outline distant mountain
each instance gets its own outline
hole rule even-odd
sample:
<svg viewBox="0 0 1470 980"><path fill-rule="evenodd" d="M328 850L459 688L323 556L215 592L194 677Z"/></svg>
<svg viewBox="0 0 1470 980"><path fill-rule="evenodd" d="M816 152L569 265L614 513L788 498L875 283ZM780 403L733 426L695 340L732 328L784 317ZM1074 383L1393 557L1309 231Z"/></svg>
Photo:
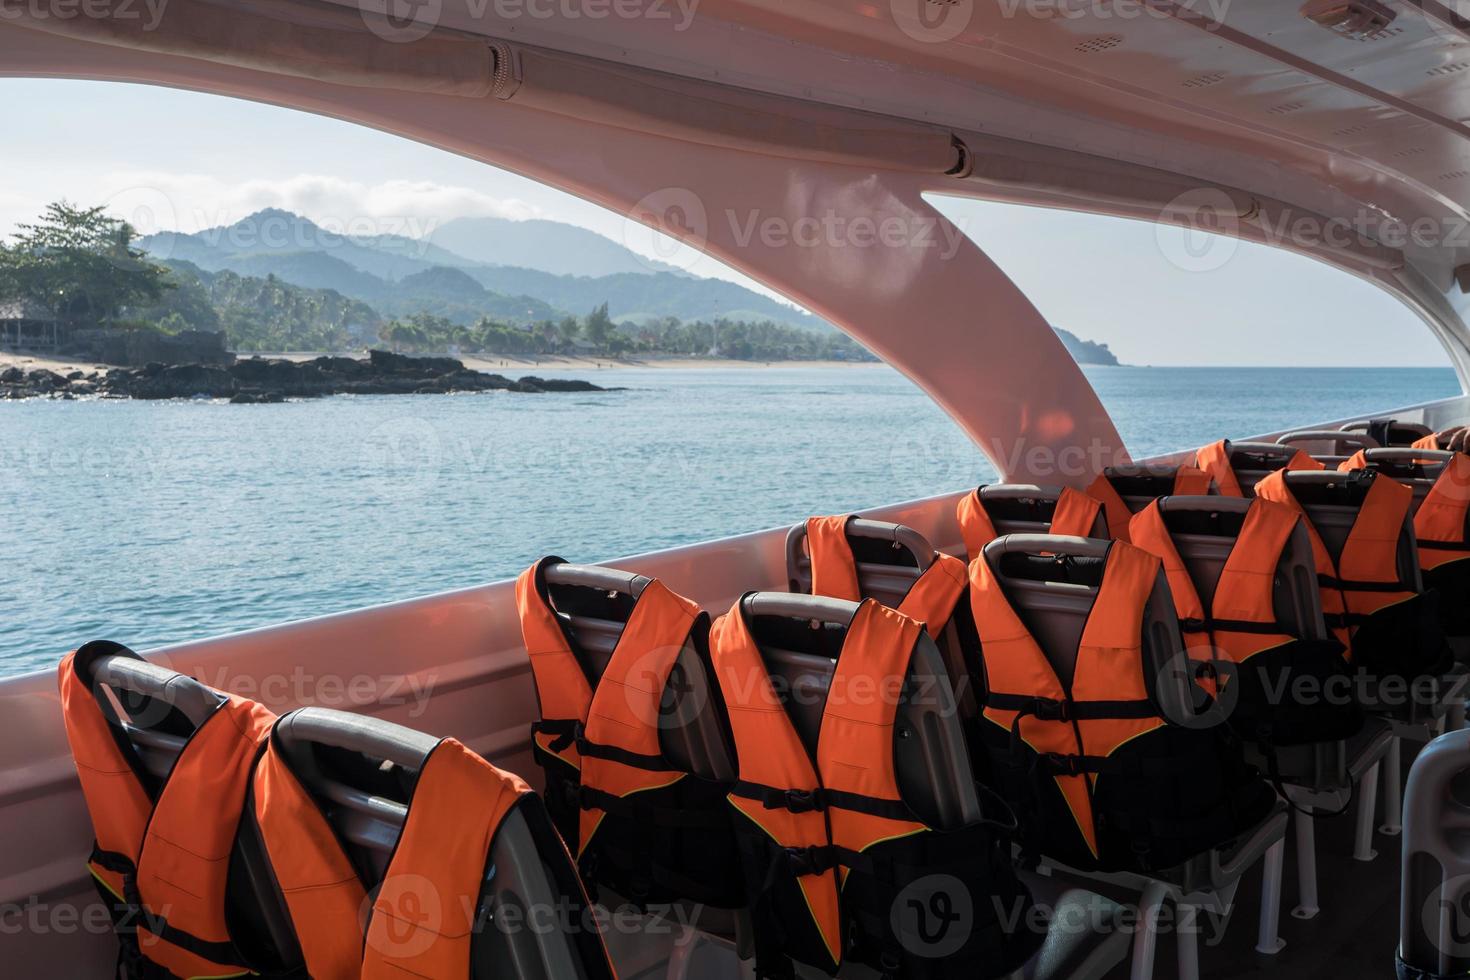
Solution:
<svg viewBox="0 0 1470 980"><path fill-rule="evenodd" d="M724 318L765 319L824 333L832 328L810 314L733 283L650 268L629 249L584 229L549 221L514 222L503 219L459 219L435 231L438 241L454 241L482 256L513 259L521 264L490 264L450 251L442 244L390 235L352 238L330 232L291 212L267 209L231 225L191 234L163 233L142 239L139 245L158 259L188 261L209 272L228 270L251 277L275 276L285 282L312 289L330 289L374 306L388 316L429 311L466 325L486 315L520 323L585 313L605 302L615 320L638 322L669 315L684 320ZM573 271L561 272L535 267L535 263ZM468 289L467 280L477 282L481 293Z"/></svg>
<svg viewBox="0 0 1470 980"><path fill-rule="evenodd" d="M1118 360L1106 344L1083 340L1067 330L1055 327L1053 328L1068 351L1077 363L1083 365L1119 365Z"/></svg>
<svg viewBox="0 0 1470 980"><path fill-rule="evenodd" d="M491 217L458 218L436 228L427 238L430 243L479 264L516 267L561 275L596 277L622 273L641 274L678 271L675 267L644 258L623 245L601 235L576 226L554 221L536 219L521 221Z"/></svg>

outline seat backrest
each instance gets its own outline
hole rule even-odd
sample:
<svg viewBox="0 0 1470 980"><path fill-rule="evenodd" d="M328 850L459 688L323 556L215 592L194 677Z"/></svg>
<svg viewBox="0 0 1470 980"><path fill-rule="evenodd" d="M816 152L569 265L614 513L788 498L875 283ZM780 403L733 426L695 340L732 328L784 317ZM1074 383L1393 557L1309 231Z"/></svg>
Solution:
<svg viewBox="0 0 1470 980"><path fill-rule="evenodd" d="M1286 476L1287 486L1306 514L1334 562L1338 560L1361 510L1368 483L1354 478L1352 474L1333 471L1291 471ZM1404 520L1398 539L1396 552L1397 574L1401 582L1408 583L1416 593L1423 590L1411 509Z"/></svg>
<svg viewBox="0 0 1470 980"><path fill-rule="evenodd" d="M190 736L216 709L222 695L191 677L129 656L115 655L100 658L93 664L93 677L106 691L101 706L110 723L130 743L149 774L161 783L168 776ZM227 889L227 915L231 930L247 956L260 965L292 966L300 963L302 955L282 897L269 866L263 844L250 821L243 820L234 845Z"/></svg>
<svg viewBox="0 0 1470 980"><path fill-rule="evenodd" d="M1303 450L1329 468L1334 468L1360 450L1377 448L1380 444L1376 439L1366 433L1341 430L1295 430L1276 439L1278 444Z"/></svg>
<svg viewBox="0 0 1470 980"><path fill-rule="evenodd" d="M369 717L322 708L302 708L283 717L275 727L274 742L305 789L313 796L370 891L381 883L406 820L414 786L426 760L441 740L429 735ZM477 910L494 909L496 922L531 923L533 909L562 909L568 895L580 894L575 869L536 796L530 794L507 814L494 836ZM478 932L471 951L471 980L554 980L597 976L586 969L587 957L577 937L555 928L501 928L490 926ZM492 918L477 911L474 921L489 923Z"/></svg>
<svg viewBox="0 0 1470 980"><path fill-rule="evenodd" d="M728 754L729 726L717 684L713 683L708 648L708 618L701 615L675 662L660 710L660 745L668 761L682 770L710 779L724 781L734 778L734 759ZM602 677L638 597L651 580L646 576L599 566L559 563L547 565L544 573L552 606L574 641L574 648L592 679Z"/></svg>
<svg viewBox="0 0 1470 980"><path fill-rule="evenodd" d="M846 522L846 536L853 550L861 595L896 609L917 580L934 563L935 549L921 533L911 528L894 523L855 518ZM962 716L972 718L979 714L965 641L968 619L966 604L961 600L956 615L933 637L947 668ZM807 545L807 528L804 522L791 527L786 540L786 559L789 587L792 592L810 594L813 583L812 564Z"/></svg>
<svg viewBox="0 0 1470 980"><path fill-rule="evenodd" d="M1218 583L1252 503L1239 497L1163 497L1158 506L1166 527L1205 609L1210 609ZM1273 582L1273 606L1276 618L1288 634L1304 639L1325 640L1330 636L1324 621L1313 553L1307 528L1299 521L1282 553Z"/></svg>
<svg viewBox="0 0 1470 980"><path fill-rule="evenodd" d="M1341 428L1344 432L1363 432L1373 436L1379 445L1387 447L1406 447L1421 438L1430 434L1434 431L1426 425L1401 421L1396 419L1378 419L1345 423Z"/></svg>
<svg viewBox="0 0 1470 980"><path fill-rule="evenodd" d="M1254 442L1231 442L1230 447L1230 461L1244 496L1250 498L1255 496L1254 487L1261 479L1286 466L1298 451L1297 447L1276 443Z"/></svg>
<svg viewBox="0 0 1470 980"><path fill-rule="evenodd" d="M1152 467L1144 465L1105 467L1102 475L1111 485L1131 513L1137 514L1155 499L1173 494L1178 466ZM1212 482L1211 493L1216 492Z"/></svg>
<svg viewBox="0 0 1470 980"><path fill-rule="evenodd" d="M1036 641L1060 680L1069 685L1075 673L1078 647L1100 587L1106 555L1115 542L1066 536L1013 534L1002 536L986 546L985 555L1013 609ZM1199 714L1191 670L1165 575L1161 567L1144 611L1142 626L1143 671L1154 681L1159 707L1166 718L1185 724Z"/></svg>
<svg viewBox="0 0 1470 980"><path fill-rule="evenodd" d="M929 825L941 829L957 828L981 819L982 813L962 724L944 663L933 640L924 632L913 650L895 720L894 756L899 788L905 802ZM790 593L751 593L742 599L745 618L770 676L806 749L815 756L825 703L848 627L859 606L850 601Z"/></svg>
<svg viewBox="0 0 1470 980"><path fill-rule="evenodd" d="M1017 484L996 484L979 487L980 500L998 535L1018 533L1031 534L1044 534L1048 532L1062 488L1058 487ZM1101 538L1108 537L1105 515L1100 511L1094 525L1091 536Z"/></svg>
<svg viewBox="0 0 1470 980"><path fill-rule="evenodd" d="M1421 450L1393 447L1366 450L1364 456L1370 467L1399 482L1410 486L1414 491L1414 507L1415 513L1439 478L1446 464L1452 460L1455 454L1446 450Z"/></svg>

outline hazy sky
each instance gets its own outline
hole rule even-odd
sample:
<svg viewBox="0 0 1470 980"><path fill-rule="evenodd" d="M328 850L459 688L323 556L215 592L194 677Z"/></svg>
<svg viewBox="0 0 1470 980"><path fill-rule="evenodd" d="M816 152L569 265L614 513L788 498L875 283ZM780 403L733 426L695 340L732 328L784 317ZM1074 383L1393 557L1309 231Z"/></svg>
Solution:
<svg viewBox="0 0 1470 980"><path fill-rule="evenodd" d="M141 86L67 81L0 80L0 175L0 237L58 197L85 204L106 202L149 232L167 227L190 231L232 222L264 206L284 207L335 228L419 236L455 216L545 217L581 225L650 255L655 251L648 233L617 215L532 181L389 135L325 118L222 98ZM1190 272L1168 258L1185 247L1181 233L1139 222L974 202L946 201L941 207L1005 269L1052 322L1090 339L1109 343L1123 362L1139 364L1431 365L1446 364L1442 349L1419 320L1386 294L1319 263L1266 247L1239 242L1223 267L1206 272ZM709 258L678 258L688 271L753 284Z"/></svg>

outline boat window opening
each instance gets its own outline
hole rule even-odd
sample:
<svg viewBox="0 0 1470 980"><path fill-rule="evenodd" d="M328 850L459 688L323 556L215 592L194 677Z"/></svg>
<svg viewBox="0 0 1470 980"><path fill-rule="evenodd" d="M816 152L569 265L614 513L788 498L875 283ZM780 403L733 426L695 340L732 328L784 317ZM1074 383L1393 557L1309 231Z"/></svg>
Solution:
<svg viewBox="0 0 1470 980"><path fill-rule="evenodd" d="M1076 339L1067 341L1135 459L1195 447L1225 436L1241 438L1460 395L1460 386L1439 341L1410 309L1377 286L1303 255L1259 243L1131 219L930 194L928 201L996 262L1054 327Z"/></svg>
<svg viewBox="0 0 1470 980"><path fill-rule="evenodd" d="M613 392L298 395L289 367L231 377L223 364L168 371L132 393L170 399L106 398L98 380L117 365L55 349L73 330L44 314L19 322L0 295L0 371L19 369L28 398L0 401L0 515L13 567L26 569L0 596L0 675L48 667L79 639L101 631L137 649L506 579L546 552L597 562L957 490L994 477L993 467L944 412L905 378L817 320L728 268L617 214L515 174L347 122L216 96L118 83L4 80L8 186L0 194L0 243L10 245L56 201L132 222L146 261L166 266L177 285L157 307L127 311L107 328L113 355L138 362L209 359L207 336L200 354L129 354L152 333L220 332L239 359L386 352L448 358L508 379L582 380ZM57 155L77 131L91 134L94 153ZM228 404L233 393L245 400L283 398L282 404ZM590 323L604 302L611 322Z"/></svg>

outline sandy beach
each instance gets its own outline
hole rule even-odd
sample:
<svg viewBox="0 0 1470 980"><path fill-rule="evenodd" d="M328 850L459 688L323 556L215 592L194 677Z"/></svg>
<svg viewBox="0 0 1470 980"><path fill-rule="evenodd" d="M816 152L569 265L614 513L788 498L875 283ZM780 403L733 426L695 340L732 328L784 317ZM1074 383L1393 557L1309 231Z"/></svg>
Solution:
<svg viewBox="0 0 1470 980"><path fill-rule="evenodd" d="M453 354L470 369L484 372L515 375L534 374L539 370L565 370L590 372L634 368L644 369L745 368L757 367L848 368L874 365L879 362L822 361L818 360L783 361L753 361L715 358L655 357L640 359L561 357L508 357ZM64 375L74 371L105 372L114 367L91 362L0 350L0 371L16 365L27 371L45 369ZM257 356L298 361L309 360L329 352L306 352L274 353L239 353L241 359ZM340 356L365 358L364 352L354 352Z"/></svg>

